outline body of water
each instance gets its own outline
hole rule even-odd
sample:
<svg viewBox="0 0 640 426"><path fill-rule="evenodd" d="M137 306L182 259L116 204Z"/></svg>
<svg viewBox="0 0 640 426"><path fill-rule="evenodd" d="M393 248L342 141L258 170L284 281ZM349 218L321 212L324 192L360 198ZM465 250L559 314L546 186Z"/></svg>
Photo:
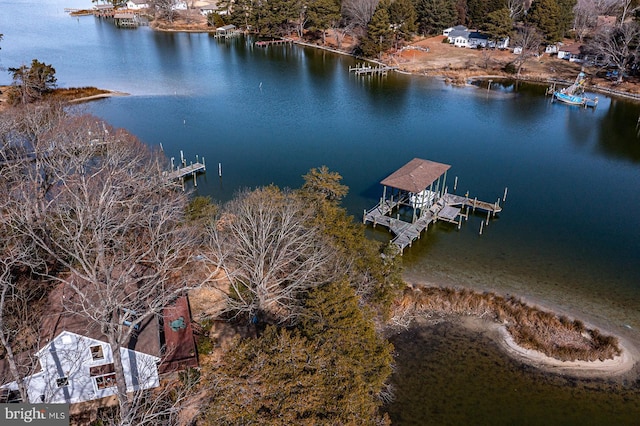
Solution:
<svg viewBox="0 0 640 426"><path fill-rule="evenodd" d="M119 127L126 128L150 145L162 145L168 157L205 157L209 172L198 180L197 192L221 201L229 200L237 189L271 184L298 188L309 168L325 165L341 174L351 190L344 204L357 219L378 201L382 190L378 182L416 156L452 165L448 181L451 190L454 176L458 177L457 192L493 202L509 187L503 213L478 235L482 216L472 216L459 230L445 223L434 227L403 255L408 281L449 284L513 294L544 306L566 311L640 345L640 141L637 130L640 105L601 96L597 110L586 110L550 102L541 86L494 82L491 87L450 87L435 79L396 74L381 78L363 78L347 73L353 58L297 46L259 48L243 37L221 42L206 34L156 33L145 27L133 30L116 29L111 22L90 17L73 18L64 13L64 7L89 8L89 0L53 0L44 4L30 0L2 1L0 67L15 67L36 58L54 66L60 87L94 86L127 92L132 96L112 98L86 104L83 108ZM413 413L414 425L438 410L434 418L455 420L458 410L473 412L483 402L482 395L467 398L466 379L487 368L484 341L456 331L463 344L452 344L449 358L414 366L410 392L401 391L391 417L399 424L412 424L397 408L433 399L434 375L453 384L451 405L426 406L424 414ZM485 375L488 388L508 389L517 385L519 397L508 399L510 410L490 412L495 424L507 424L521 413L529 419L555 403L558 410L566 403L566 385L527 370L522 377L507 373L516 367L492 352L498 373ZM435 330L398 358L405 367L411 359L432 359L431 349L449 342ZM618 406L639 416L637 384L627 383L596 397L633 400L634 404ZM595 386L580 381L573 411L593 405ZM529 407L527 391L548 395L539 404ZM447 360L467 349L464 370ZM371 232L372 238L388 238L380 229ZM10 74L0 74L0 84L10 84ZM529 379L543 382L540 388L527 384ZM498 403L487 396L486 404Z"/></svg>

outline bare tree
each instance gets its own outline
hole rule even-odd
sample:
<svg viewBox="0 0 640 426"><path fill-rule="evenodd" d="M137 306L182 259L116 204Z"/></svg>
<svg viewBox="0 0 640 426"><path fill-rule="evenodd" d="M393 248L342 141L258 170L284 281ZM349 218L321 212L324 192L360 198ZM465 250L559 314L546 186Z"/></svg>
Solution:
<svg viewBox="0 0 640 426"><path fill-rule="evenodd" d="M374 13L380 0L344 0L342 3L342 12L348 21L361 28L366 28Z"/></svg>
<svg viewBox="0 0 640 426"><path fill-rule="evenodd" d="M160 18L165 19L170 23L172 23L177 13L175 9L175 6L177 2L176 0L150 0L150 8L154 9L156 17Z"/></svg>
<svg viewBox="0 0 640 426"><path fill-rule="evenodd" d="M204 279L195 273L198 240L192 229L183 222L187 197L161 174L160 159L134 138L124 132L110 129L92 117L73 118L64 121L48 135L46 144L51 148L40 157L50 176L44 206L39 206L23 194L29 192L30 180L39 178L37 173L28 174L23 184L14 191L16 200L24 199L31 202L18 211L11 212L11 230L33 241L43 254L55 260L64 273L48 273L48 277L64 286L68 294L65 299L66 309L83 316L98 327L112 348L118 393L120 424L131 424L136 415L136 407L131 395L127 394L120 349L127 346L137 327L156 315L171 302ZM32 210L40 213L37 221ZM15 209L21 202L13 202Z"/></svg>
<svg viewBox="0 0 640 426"><path fill-rule="evenodd" d="M578 39L582 42L585 36L596 26L598 14L597 5L594 1L588 0L579 0L574 8L574 28Z"/></svg>
<svg viewBox="0 0 640 426"><path fill-rule="evenodd" d="M525 11L525 0L506 0L506 7L509 11L511 19L515 22L521 18Z"/></svg>
<svg viewBox="0 0 640 426"><path fill-rule="evenodd" d="M539 54L540 47L543 37L536 27L529 25L525 25L525 27L519 28L514 38L515 45L521 47L521 52L514 61L516 68L516 78L520 77L521 70L523 69L526 62Z"/></svg>
<svg viewBox="0 0 640 426"><path fill-rule="evenodd" d="M611 28L609 27L603 28L594 38L590 47L595 53L603 57L604 61L613 65L618 69L618 83L622 82L624 73L627 69L637 58L640 47L640 25L635 22L627 22L618 27Z"/></svg>
<svg viewBox="0 0 640 426"><path fill-rule="evenodd" d="M619 23L620 27L624 26L628 18L632 16L634 13L640 9L640 6L636 0L618 0L616 5L620 11L620 21Z"/></svg>
<svg viewBox="0 0 640 426"><path fill-rule="evenodd" d="M253 191L243 190L225 208L226 214L219 222L220 229L214 233L214 240L218 252L228 255L223 265L230 274L230 288L226 293L229 309L237 314L244 314L264 322L285 322L294 320L298 312L300 297L307 290L335 278L335 266L331 251L324 238L310 223L312 213L300 197L293 193L273 187L265 187Z"/></svg>

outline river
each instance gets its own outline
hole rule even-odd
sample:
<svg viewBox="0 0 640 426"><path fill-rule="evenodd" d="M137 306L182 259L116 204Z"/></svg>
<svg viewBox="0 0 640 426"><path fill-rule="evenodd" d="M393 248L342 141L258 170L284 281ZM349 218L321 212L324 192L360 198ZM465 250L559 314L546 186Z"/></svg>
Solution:
<svg viewBox="0 0 640 426"><path fill-rule="evenodd" d="M357 219L382 196L379 181L416 156L452 165L448 181L451 190L454 176L458 176L457 192L493 202L509 188L504 210L479 236L481 216L472 216L461 228L439 223L403 254L407 281L455 285L512 294L549 308L567 312L640 345L640 141L637 127L640 105L600 95L598 109L586 110L550 102L541 86L494 82L489 90L480 86L451 87L436 79L391 73L385 78L357 77L347 71L356 62L350 57L297 46L258 48L242 37L224 42L205 34L157 33L144 26L134 30L117 29L109 22L91 17L69 17L63 8L89 8L89 0L4 0L0 16L0 68L18 66L35 58L54 65L60 87L95 86L131 94L84 104L83 109L128 130L150 145L161 145L169 157L206 158L208 174L198 179L197 192L224 203L240 188L271 184L298 188L309 168L325 165L341 174L351 191L343 204ZM617 417L618 425L640 416L638 383L567 381L515 365L481 337L450 325L428 331L413 330L398 337L398 399L389 409L395 424L458 424L460 411L483 424L586 424L593 407L612 407L601 413L628 412L629 417ZM570 388L576 388L570 414L560 416ZM379 229L369 231L372 238L386 239L389 235ZM508 404L509 410L484 410L501 402ZM9 73L1 73L0 84L10 84ZM473 388L484 382L487 391ZM509 397L517 387L518 397Z"/></svg>

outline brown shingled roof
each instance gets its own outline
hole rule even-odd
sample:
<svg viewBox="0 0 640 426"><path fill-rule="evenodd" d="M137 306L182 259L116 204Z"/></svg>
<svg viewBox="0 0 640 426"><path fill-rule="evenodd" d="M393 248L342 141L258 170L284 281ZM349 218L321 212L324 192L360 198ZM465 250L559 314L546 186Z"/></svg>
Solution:
<svg viewBox="0 0 640 426"><path fill-rule="evenodd" d="M449 165L421 159L415 158L383 180L380 184L413 193L418 193L426 188L446 172L451 166Z"/></svg>

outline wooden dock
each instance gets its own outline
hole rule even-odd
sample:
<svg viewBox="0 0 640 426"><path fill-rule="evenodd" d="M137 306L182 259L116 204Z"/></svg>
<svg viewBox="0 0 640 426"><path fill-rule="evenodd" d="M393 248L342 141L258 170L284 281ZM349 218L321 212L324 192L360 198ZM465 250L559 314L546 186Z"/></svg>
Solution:
<svg viewBox="0 0 640 426"><path fill-rule="evenodd" d="M444 193L433 205L421 212L419 217L413 222L409 222L391 216L392 212L399 206L404 204L403 199L399 202L387 200L364 213L363 223L375 226L381 225L389 229L395 235L391 242L397 246L401 252L407 247L411 246L432 223L443 221L455 224L460 228L463 220L468 218L469 210L487 212L488 216L493 216L503 210L498 201L491 203L466 196L459 196L454 194Z"/></svg>
<svg viewBox="0 0 640 426"><path fill-rule="evenodd" d="M259 41L255 42L255 46L262 47L267 47L271 45L276 45L291 44L293 43L293 39L288 38L284 38L282 39L267 40Z"/></svg>
<svg viewBox="0 0 640 426"><path fill-rule="evenodd" d="M201 158L202 162L200 162L198 156L196 156L196 162L191 162L188 166L187 164L182 151L180 151L180 163L176 169L174 165L174 157L171 158L171 171L166 171L162 173L169 181L179 180L184 191L185 179L191 177L193 180L195 188L197 185L197 175L206 172L206 165L204 157Z"/></svg>
<svg viewBox="0 0 640 426"><path fill-rule="evenodd" d="M377 205L363 214L363 223L375 226L379 224L389 229L395 237L390 241L399 248L401 253L406 247L410 247L415 240L419 239L423 231L428 230L429 225L438 221L443 221L455 224L460 229L463 219L468 219L470 212L481 211L487 213L486 224L487 226L491 217L502 211L499 197L495 204L469 197L468 193L464 196L450 194L446 186L446 176L449 165L421 159L415 158L380 182L383 186L383 193ZM481 235L485 223L484 219L479 230ZM501 200L506 201L507 187ZM457 185L457 176L454 185L454 192Z"/></svg>
<svg viewBox="0 0 640 426"><path fill-rule="evenodd" d="M362 63L353 67L349 67L349 72L352 72L357 75L386 75L388 72L396 69L396 67L392 67L383 65L374 66Z"/></svg>
<svg viewBox="0 0 640 426"><path fill-rule="evenodd" d="M192 163L185 167L179 168L167 174L167 179L172 180L183 179L186 177L195 175L206 171L206 166L202 163Z"/></svg>

